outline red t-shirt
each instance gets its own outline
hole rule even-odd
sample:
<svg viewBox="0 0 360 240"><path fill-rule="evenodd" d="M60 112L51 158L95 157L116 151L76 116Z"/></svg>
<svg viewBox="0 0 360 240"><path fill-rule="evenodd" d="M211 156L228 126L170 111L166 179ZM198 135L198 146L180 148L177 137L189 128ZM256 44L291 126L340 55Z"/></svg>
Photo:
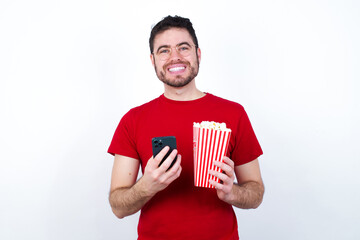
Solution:
<svg viewBox="0 0 360 240"><path fill-rule="evenodd" d="M237 221L232 206L224 202L218 198L215 189L194 187L193 140L193 122L211 121L224 122L232 131L227 155L234 161L235 165L241 165L254 160L262 154L262 150L255 135L245 110L240 104L217 97L208 93L204 97L191 101L176 101L168 99L163 95L143 105L132 109L123 116L116 130L108 152L112 154L117 154L137 159L140 161L143 172L148 160L152 155L152 146L151 141L152 137L169 136L176 136L177 148L182 157L182 171L180 177L173 182L165 189L157 194L145 204L141 211L138 228L139 240L182 239L202 239L206 240L233 239L238 239Z"/></svg>

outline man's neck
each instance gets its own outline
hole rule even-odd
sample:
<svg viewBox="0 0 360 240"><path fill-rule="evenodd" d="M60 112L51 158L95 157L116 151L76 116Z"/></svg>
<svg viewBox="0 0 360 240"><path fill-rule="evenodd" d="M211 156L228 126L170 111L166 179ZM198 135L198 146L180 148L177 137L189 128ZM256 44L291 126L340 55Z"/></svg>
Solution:
<svg viewBox="0 0 360 240"><path fill-rule="evenodd" d="M165 90L164 92L164 96L169 99L179 101L189 101L197 99L202 97L206 94L202 92L196 88L195 82L194 80L191 82L183 87L172 87L165 84L164 83Z"/></svg>

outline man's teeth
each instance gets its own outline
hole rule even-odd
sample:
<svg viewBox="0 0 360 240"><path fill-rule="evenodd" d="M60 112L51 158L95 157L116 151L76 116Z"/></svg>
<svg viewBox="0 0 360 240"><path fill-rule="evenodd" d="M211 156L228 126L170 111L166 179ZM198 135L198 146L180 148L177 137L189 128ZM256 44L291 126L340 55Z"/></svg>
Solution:
<svg viewBox="0 0 360 240"><path fill-rule="evenodd" d="M170 68L169 71L172 72L179 71L185 69L185 67L173 67L175 68Z"/></svg>

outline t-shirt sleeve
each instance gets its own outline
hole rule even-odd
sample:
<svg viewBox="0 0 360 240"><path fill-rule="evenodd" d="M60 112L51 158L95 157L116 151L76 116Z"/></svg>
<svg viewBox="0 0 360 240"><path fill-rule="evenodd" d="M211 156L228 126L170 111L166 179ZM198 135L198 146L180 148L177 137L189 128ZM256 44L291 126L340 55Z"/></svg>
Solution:
<svg viewBox="0 0 360 240"><path fill-rule="evenodd" d="M117 127L110 145L107 152L113 155L117 154L132 158L139 159L139 155L136 149L135 135L134 116L132 109L129 112L124 115Z"/></svg>
<svg viewBox="0 0 360 240"><path fill-rule="evenodd" d="M240 165L245 164L254 160L264 153L263 152L254 131L251 124L248 116L243 107L241 107L239 120L237 125L237 129L235 133L235 144L233 152L231 154L231 159L234 161L235 165Z"/></svg>

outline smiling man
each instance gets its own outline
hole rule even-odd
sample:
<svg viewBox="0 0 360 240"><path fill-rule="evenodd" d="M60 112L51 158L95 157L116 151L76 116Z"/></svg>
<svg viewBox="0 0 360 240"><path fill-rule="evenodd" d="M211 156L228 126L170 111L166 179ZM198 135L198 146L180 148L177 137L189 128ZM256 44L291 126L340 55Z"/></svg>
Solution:
<svg viewBox="0 0 360 240"><path fill-rule="evenodd" d="M239 239L237 222L233 206L244 209L257 208L262 201L264 190L258 159L262 152L244 108L239 104L201 91L196 87L195 78L198 74L201 57L201 52L195 32L189 19L169 15L152 28L149 42L152 62L157 76L164 84L164 94L154 100L132 109L123 116L116 130L108 151L115 156L111 182L109 201L115 215L120 218L128 216L141 210L138 228L138 239L207 239ZM216 189L194 187L193 141L193 122L209 121L224 122L232 131L227 155L222 162L215 163L222 171L221 173L213 172L209 173L219 178L221 182L210 182ZM175 136L177 141L177 150L173 150L164 162L159 166L161 160L170 149L166 146L157 156L152 156L151 138L160 136ZM143 174L140 179L136 181L140 166ZM176 157L176 164L171 165Z"/></svg>
<svg viewBox="0 0 360 240"><path fill-rule="evenodd" d="M152 62L155 68L156 73L159 79L167 85L174 87L183 87L185 86L194 80L198 73L200 57L200 50L193 42L190 35L186 29L174 28L157 35L155 39L155 49L151 57ZM177 40L182 38L186 40L177 44ZM157 56L155 60L155 55Z"/></svg>

